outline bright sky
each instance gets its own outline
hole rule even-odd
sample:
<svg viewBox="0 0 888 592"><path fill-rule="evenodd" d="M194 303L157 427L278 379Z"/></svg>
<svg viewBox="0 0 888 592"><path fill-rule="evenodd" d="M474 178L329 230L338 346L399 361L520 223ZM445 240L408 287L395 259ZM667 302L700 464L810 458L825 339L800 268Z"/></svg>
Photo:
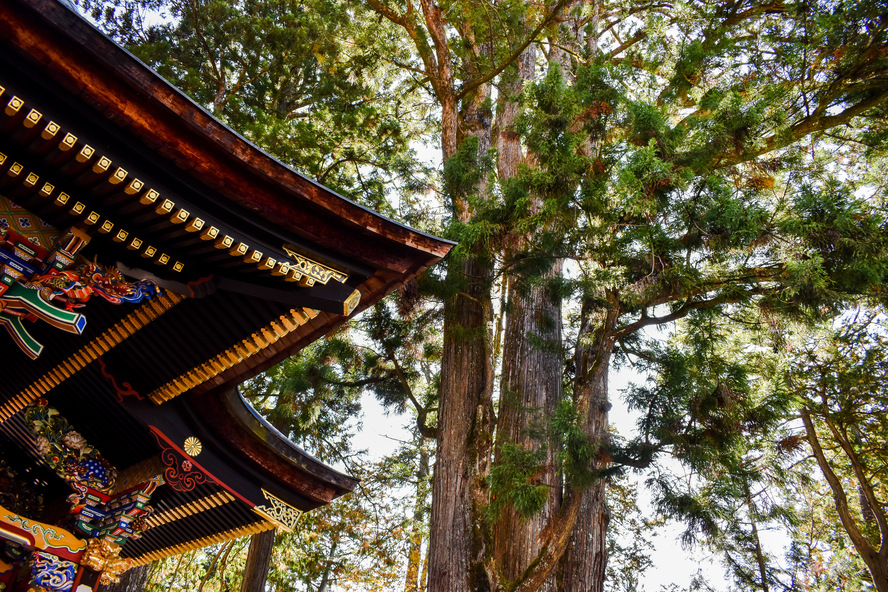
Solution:
<svg viewBox="0 0 888 592"><path fill-rule="evenodd" d="M725 580L724 569L699 549L689 553L682 549L679 540L682 529L680 525L668 524L654 534L656 542L653 556L654 566L647 571L641 581L642 589L647 592L659 592L661 585L675 583L685 587L698 571L702 570L710 584L718 590L727 590L728 584ZM369 394L362 398L363 416L363 431L356 443L357 447L368 449L373 457L380 458L385 455L393 453L399 445L398 440L409 440L408 426L412 420L411 416L386 415L383 407ZM610 381L612 399L615 403L610 415L611 422L622 434L628 434L634 429L635 419L620 402L619 392L633 380L640 382L629 370L612 374ZM646 495L642 493L640 501L643 507L650 507Z"/></svg>

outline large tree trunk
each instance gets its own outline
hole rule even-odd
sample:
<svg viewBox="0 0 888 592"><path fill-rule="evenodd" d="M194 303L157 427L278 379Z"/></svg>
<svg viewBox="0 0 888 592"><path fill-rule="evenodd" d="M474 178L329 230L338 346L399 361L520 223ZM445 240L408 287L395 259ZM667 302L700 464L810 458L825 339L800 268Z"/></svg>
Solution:
<svg viewBox="0 0 888 592"><path fill-rule="evenodd" d="M429 451L424 437L418 434L420 456L418 469L416 474L417 482L417 488L414 506L414 521L411 534L404 592L419 592L424 589L424 576L422 566L422 544L423 540L422 525L426 515L429 491L427 478L429 473Z"/></svg>
<svg viewBox="0 0 888 592"><path fill-rule="evenodd" d="M508 269L533 238L513 237L506 249L507 301L504 311L506 322L503 356L502 384L497 429L497 462L501 462L501 448L503 444L517 444L532 451L545 447L547 452L542 468L535 478L551 488L550 498L542 512L529 518L522 517L511 508L505 508L495 526L493 536L494 561L492 579L515 582L536 558L540 549L539 535L544 525L558 509L560 501L560 483L554 467L554 451L547 441L531 435L531 430L538 432L543 429L561 397L561 299L548 294L544 281L561 275L561 262L553 262L552 269L541 278L542 282L513 273ZM498 150L498 173L501 184L517 176L519 163L525 162L519 135L513 130L520 106L520 95L527 80L532 79L536 60L535 46L531 46L522 55L516 67L507 71L507 78L499 85L497 142ZM546 591L555 590L554 573L540 589Z"/></svg>
<svg viewBox="0 0 888 592"><path fill-rule="evenodd" d="M539 536L545 523L559 510L561 484L555 469L554 450L544 438L546 424L554 412L561 397L561 357L558 347L561 343L561 306L542 285L520 287L521 279L511 279L508 312L503 359L503 370L497 439L498 444L511 443L530 449L547 448L544 464L534 479L550 487L550 497L542 511L529 518L520 517L512 508L506 508L496 524L494 534L494 554L501 578L511 582L518 579L538 555L540 548ZM551 576L540 590L546 591L555 590L555 579ZM556 264L548 275L560 274L560 264Z"/></svg>
<svg viewBox="0 0 888 592"><path fill-rule="evenodd" d="M583 305L581 316L582 327L576 357L577 380L575 388L575 397L578 409L584 422L584 430L593 442L604 444L607 440L609 402L608 395L608 371L614 343L611 333L618 317L615 303L611 309L602 310L589 299ZM561 565L561 591L566 592L603 592L607 555L607 544L606 537L609 515L605 499L606 483L601 481L584 490L567 492L567 496L581 495L579 515ZM595 469L603 468L609 458L602 451L594 465Z"/></svg>
<svg viewBox="0 0 888 592"><path fill-rule="evenodd" d="M263 592L264 590L272 554L275 537L275 529L271 529L252 535L249 548L240 592Z"/></svg>
<svg viewBox="0 0 888 592"><path fill-rule="evenodd" d="M489 263L472 257L458 265L452 265L447 275L459 274L467 286L445 306L446 314L441 379L438 442L433 482L430 540L429 592L469 592L485 589L483 573L473 573L473 568L483 557L483 544L475 530L482 520L476 502L477 490L483 487L487 472L489 441L492 422L490 400L492 376L487 325L489 318L489 289L484 280L490 277Z"/></svg>
<svg viewBox="0 0 888 592"><path fill-rule="evenodd" d="M607 558L607 543L606 538L609 516L605 498L606 483L602 481L585 490L569 492L565 495L581 495L579 515L561 565L561 592L603 592ZM599 440L607 430L607 409L609 405L606 398L595 398L587 424L589 435L598 434ZM605 366L603 389L605 394L607 383Z"/></svg>
<svg viewBox="0 0 888 592"><path fill-rule="evenodd" d="M445 302L443 347L436 458L434 471L430 534L429 592L469 592L487 589L488 585L483 565L485 552L482 509L486 501L486 478L489 472L493 411L491 398L493 385L492 352L489 331L491 312L492 259L487 251L487 245L476 245L469 254L448 261L447 284L458 288ZM463 126L458 135L462 143L475 137L479 159L486 158L491 145L490 134L491 113L484 107L490 89L483 87L469 100L461 118ZM454 213L463 222L469 222L474 213L464 195L452 195ZM453 136L452 117L444 117L442 134L445 161L451 157L446 139ZM490 189L484 174L476 189L479 196L487 195Z"/></svg>
<svg viewBox="0 0 888 592"><path fill-rule="evenodd" d="M609 296L610 308L597 307L591 298L586 298L582 305L580 339L577 345L575 399L584 421L584 432L595 442L603 444L607 441L609 408L608 375L614 343L611 335L619 315L616 299ZM572 496L581 496L579 515L566 551L559 567L560 592L603 592L607 561L607 531L610 517L606 502L606 482L603 480L582 491L566 491L566 504ZM562 44L571 51L564 51L555 46L550 60L559 63L566 80L574 81L573 57L585 53L590 59L598 53L598 25L600 9L598 0L587 2L580 0L569 5L563 26L569 31ZM595 153L594 138L590 137L584 151L590 156ZM604 468L609 458L602 453L593 468ZM581 8L591 4L591 15L587 18Z"/></svg>
<svg viewBox="0 0 888 592"><path fill-rule="evenodd" d="M489 318L489 288L484 280L490 277L489 263L471 256L455 269L451 268L447 275L459 274L467 286L444 307L446 312L441 379L438 442L434 475L431 520L431 546L429 588L431 592L467 592L484 589L484 584L479 579L482 574L470 573L482 552L475 529L481 520L476 507L476 490L482 487L487 471L490 428L492 423L490 399L492 376L487 325Z"/></svg>

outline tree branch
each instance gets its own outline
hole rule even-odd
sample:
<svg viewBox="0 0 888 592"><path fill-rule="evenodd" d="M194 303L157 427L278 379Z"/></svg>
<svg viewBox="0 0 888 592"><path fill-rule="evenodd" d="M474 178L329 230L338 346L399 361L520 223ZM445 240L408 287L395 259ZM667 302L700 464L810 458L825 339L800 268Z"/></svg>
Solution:
<svg viewBox="0 0 888 592"><path fill-rule="evenodd" d="M552 10L511 54L504 59L501 63L486 74L477 79L466 82L456 95L456 99L460 100L472 91L482 85L490 81L503 71L511 64L515 62L518 58L531 43L535 41L537 37L543 29L553 22L559 12L569 3L574 0L558 0Z"/></svg>
<svg viewBox="0 0 888 592"><path fill-rule="evenodd" d="M865 474L859 458L851 446L847 438L840 434L831 417L825 397L822 397L823 418L833 437L839 444L850 463L860 486L875 515L882 540L888 540L888 522L881 505L876 497L871 484Z"/></svg>
<svg viewBox="0 0 888 592"><path fill-rule="evenodd" d="M699 310L712 308L721 304L734 303L743 300L738 296L720 296L708 300L694 301L688 299L680 308L669 314L659 317L643 317L633 323L625 325L614 333L615 339L620 339L646 326L668 323L684 317L693 310ZM751 290L743 294L746 296L760 293L756 290Z"/></svg>
<svg viewBox="0 0 888 592"><path fill-rule="evenodd" d="M605 61L609 61L619 54L647 37L647 32L643 31L631 37L607 54L604 58Z"/></svg>
<svg viewBox="0 0 888 592"><path fill-rule="evenodd" d="M849 509L847 497L840 480L833 471L826 458L807 409L802 408L800 413L806 432L808 442L812 449L823 474L827 481L833 494L836 509L844 527L856 549L863 555L872 554L874 550L867 539L862 535Z"/></svg>
<svg viewBox="0 0 888 592"><path fill-rule="evenodd" d="M787 146L810 134L824 131L837 126L849 123L851 119L873 108L888 102L888 87L880 93L870 98L854 105L835 115L816 116L817 110L811 116L807 117L790 127L789 133L772 135L765 139L763 146L734 157L726 157L718 163L717 168L734 165L754 159L762 155Z"/></svg>

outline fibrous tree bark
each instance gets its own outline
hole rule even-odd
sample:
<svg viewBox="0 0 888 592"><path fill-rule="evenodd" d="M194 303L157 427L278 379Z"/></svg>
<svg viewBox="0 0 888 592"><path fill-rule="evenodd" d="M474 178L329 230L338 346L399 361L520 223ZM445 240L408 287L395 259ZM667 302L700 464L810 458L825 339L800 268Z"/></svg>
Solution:
<svg viewBox="0 0 888 592"><path fill-rule="evenodd" d="M271 560L275 537L275 528L252 535L242 581L240 592L263 592Z"/></svg>
<svg viewBox="0 0 888 592"><path fill-rule="evenodd" d="M492 561L488 561L488 576L492 581L517 582L536 558L540 548L539 534L544 524L557 511L560 500L560 483L554 460L554 451L546 435L546 425L561 397L561 298L553 295L546 281L559 277L561 270L560 261L547 260L542 266L550 268L536 281L517 270L533 241L533 231L507 238L503 257L506 280L505 323L500 397L496 431L497 450L494 463L503 463L503 446L518 446L527 450L545 450L533 481L551 489L549 499L541 511L530 517L521 515L512 507L504 507L493 528ZM500 184L512 182L519 175L519 165L533 166L533 155L526 156L516 126L524 87L534 77L537 53L532 45L522 53L516 64L507 69L499 86L497 121L497 171ZM554 576L550 576L541 590L555 590ZM532 212L541 209L539 196L532 196Z"/></svg>
<svg viewBox="0 0 888 592"><path fill-rule="evenodd" d="M590 297L585 300L581 312L581 330L575 355L576 374L575 397L579 414L585 432L600 451L591 468L603 469L609 459L604 452L608 429L608 413L611 406L608 394L608 375L615 340L613 330L620 313L612 295L607 300L611 306L604 306ZM567 592L599 592L603 590L607 553L607 528L609 517L605 496L606 484L604 480L599 480L587 488L566 493L574 504L579 497L578 518L572 530L566 552L560 566L561 589Z"/></svg>
<svg viewBox="0 0 888 592"><path fill-rule="evenodd" d="M423 525L427 512L429 488L428 478L429 474L429 450L424 437L418 434L420 440L419 451L419 462L415 476L417 480L412 530L410 537L404 592L418 592L425 589L425 570L422 565L423 533Z"/></svg>

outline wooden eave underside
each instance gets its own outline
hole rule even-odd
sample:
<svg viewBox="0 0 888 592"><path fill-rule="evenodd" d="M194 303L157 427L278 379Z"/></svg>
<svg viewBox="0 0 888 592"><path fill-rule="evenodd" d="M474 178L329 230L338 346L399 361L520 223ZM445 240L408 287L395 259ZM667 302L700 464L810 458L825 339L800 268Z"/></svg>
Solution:
<svg viewBox="0 0 888 592"><path fill-rule="evenodd" d="M143 304L114 306L94 299L82 310L89 322L82 336L35 325L34 336L46 346L39 360L14 364L20 351L0 334L0 356L10 361L0 393L0 433L39 458L19 410L39 398L46 398L121 470L154 458L158 445L147 431L150 416L178 439L196 430L206 441L218 472L233 462L232 488L209 483L187 494L166 489L157 523L126 552L141 562L271 527L250 509L262 487L301 510L316 507L354 487L355 482L308 457L266 426L252 424L240 411L222 411L221 404L237 384L274 365L345 322L347 318L334 304L355 289L361 295L359 312L444 256L453 244L402 226L352 203L286 167L231 131L56 0L5 0L0 3L0 66L12 55L22 88L44 85L44 92L22 97L18 110L11 101L16 92L0 93L0 185L0 192L50 218L61 231L69 224L91 229L94 251L185 287ZM278 264L285 255L284 244L295 245L305 256L349 275L346 281L314 286ZM207 292L202 273L218 284Z"/></svg>
<svg viewBox="0 0 888 592"><path fill-rule="evenodd" d="M230 154L209 179L224 185L219 194L265 198L295 215L291 221L280 217L282 210L275 210L275 222L288 228L314 228L318 236L310 243L301 235L290 240L309 246L308 255L324 254L350 276L347 286L332 281L301 292L292 282L301 278L293 266L281 271L281 246L269 245L281 231L274 228L260 239L226 226L181 191L154 190L146 164L133 157L119 159L105 136L72 128L63 116L52 119L52 108L16 95L13 88L0 94L0 123L8 137L0 139L0 191L61 227L76 224L92 229L94 241L117 253L114 258L176 282L194 279L195 274L228 274L241 287L258 280L257 292L298 302L309 311L316 307L324 311L294 329L268 318L244 343L222 343L218 352L199 363L191 372L169 377L169 384L153 397L159 402L190 389L200 392L251 377L341 324L346 318L334 312L352 289L360 295L359 311L367 307L443 254L451 244L410 230L370 213L312 183L268 157L216 122L211 125L201 110L129 56L53 0L35 0L28 6L6 3L0 7L0 30L22 46L61 61L45 72L58 82L60 69L100 87L74 88L90 107L96 107L97 93L134 95L116 106L132 113L138 99L173 119L178 131L188 127L163 104L172 103L194 120L215 130L227 144L219 147L202 128L189 139L202 145L200 150L180 139L174 130L163 131L160 120L147 116L119 128L121 120L110 105L99 110L129 143L131 132L140 130L151 140L173 137L179 150L189 149L196 167L229 148L244 153L235 164ZM95 46L105 44L109 51L99 52L107 61L113 53L136 70L138 79L168 99L159 106L154 100L114 86L115 76L91 71L90 65L75 66L84 50L72 51L46 31L27 28L40 18L26 13L36 6L58 21L68 19L68 32L78 31ZM91 358L76 350L58 361L58 368L25 389L6 395L19 398L19 405L38 396ZM238 183L254 183L267 188L271 173L260 175L255 160L278 176L273 195L262 191L230 191L226 177L239 176ZM360 233L353 222L319 210L314 199L356 215L363 225ZM160 150L166 162L182 163L167 148ZM30 57L20 54L20 70L30 71ZM0 418L13 411L0 399ZM405 244L397 244L374 231L387 232ZM376 252L373 264L382 266L367 269L365 262ZM424 251L410 246L417 241L431 248ZM294 189L295 184L311 190L309 196ZM330 237L342 250L327 249ZM86 350L105 349L101 341ZM203 207L218 200L207 196ZM183 285L186 295L193 285ZM376 244L365 249L368 240Z"/></svg>
<svg viewBox="0 0 888 592"><path fill-rule="evenodd" d="M140 539L129 541L123 548L122 556L133 559L135 565L142 565L161 558L186 552L213 544L272 529L275 525L261 518L224 490L212 484L204 484L189 492L176 492L167 488L162 492L158 491L157 500L152 504L156 509L147 522L148 527Z"/></svg>
<svg viewBox="0 0 888 592"><path fill-rule="evenodd" d="M194 295L221 288L259 291L274 299L288 299L331 311L347 313L343 306L356 285L372 271L343 257L327 253L333 268L315 260L324 253L319 245L294 245L252 221L218 208L218 196L203 188L187 184L165 170L163 161L152 166L149 154L132 149L111 130L101 129L104 120L88 110L77 112L75 102L58 101L55 91L28 78L26 64L8 62L10 54L0 51L0 61L7 61L0 75L0 192L59 229L76 226L92 237L92 251L136 270L144 269L167 281L181 293Z"/></svg>
<svg viewBox="0 0 888 592"><path fill-rule="evenodd" d="M444 256L453 244L390 221L331 192L275 160L227 128L129 54L125 52L56 0L29 0L25 2L4 2L0 24L0 34L44 69L45 74L113 121L125 134L141 142L186 173L238 205L258 214L271 224L339 253L348 253L369 265L399 273L415 273Z"/></svg>

